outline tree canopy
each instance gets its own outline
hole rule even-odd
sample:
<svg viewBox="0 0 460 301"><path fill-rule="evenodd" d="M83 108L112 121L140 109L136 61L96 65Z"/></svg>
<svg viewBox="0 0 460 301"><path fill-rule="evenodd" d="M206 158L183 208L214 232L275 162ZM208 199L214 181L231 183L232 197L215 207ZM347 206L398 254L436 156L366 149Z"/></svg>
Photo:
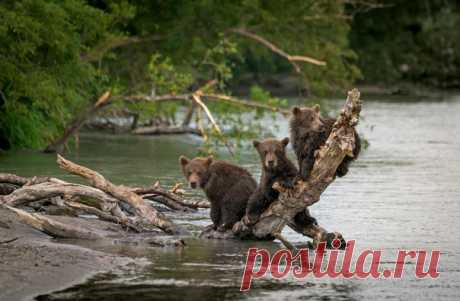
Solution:
<svg viewBox="0 0 460 301"><path fill-rule="evenodd" d="M124 102L122 95L154 95L187 93L195 90L208 81L217 80L211 91L230 95L233 87L249 74L255 79L271 74L292 74L310 95L322 96L338 91L343 91L358 79L374 82L390 82L400 80L421 81L434 86L459 86L457 76L460 63L458 28L460 18L459 8L455 1L428 0L424 1L404 1L296 0L261 1L257 0L224 1L212 0L183 1L139 0L3 0L0 7L0 147L41 148L61 134L66 124L105 91L109 90L122 101L113 101L112 110L123 108L138 112L143 119L163 115L173 120L180 109L190 106L185 102L155 104ZM241 109L220 104L210 104L211 108L225 123L233 124L232 132L240 138L243 131L238 128ZM283 102L254 85L249 94L254 102L281 106Z"/></svg>

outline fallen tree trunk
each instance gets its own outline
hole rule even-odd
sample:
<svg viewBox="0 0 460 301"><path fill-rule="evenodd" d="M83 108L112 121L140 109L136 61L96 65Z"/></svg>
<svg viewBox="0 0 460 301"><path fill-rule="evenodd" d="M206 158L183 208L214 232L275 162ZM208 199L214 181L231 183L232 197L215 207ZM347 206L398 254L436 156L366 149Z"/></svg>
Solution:
<svg viewBox="0 0 460 301"><path fill-rule="evenodd" d="M118 200L98 189L78 184L45 182L45 183L21 187L10 194L2 197L1 200L4 204L15 207L17 206L26 204L30 202L60 196L72 196L87 197L95 199L108 204L104 204L101 206L107 206L112 207L117 204Z"/></svg>
<svg viewBox="0 0 460 301"><path fill-rule="evenodd" d="M5 208L14 212L18 217L22 221L38 230L48 234L54 237L64 238L86 239L91 240L102 239L104 236L90 229L88 229L78 226L65 224L51 219L45 216L38 214L33 213L29 213L23 210L6 205Z"/></svg>
<svg viewBox="0 0 460 301"><path fill-rule="evenodd" d="M322 228L315 225L311 225L307 227L302 227L294 223L294 216L301 211L319 201L321 195L328 186L334 181L336 170L346 155L351 155L355 145L354 128L358 122L361 109L360 93L356 88L348 92L348 96L344 107L340 113L329 137L325 144L316 154L314 166L307 181L299 181L292 190L287 190L283 188L275 182L274 188L280 191L279 199L270 206L261 216L259 220L256 224L249 228L242 223L237 223L234 228L234 232L239 236L243 236L252 235L257 238L262 239L268 237L278 237L285 226L290 225L295 231L313 238L315 243L321 240L328 233Z"/></svg>
<svg viewBox="0 0 460 301"><path fill-rule="evenodd" d="M150 126L148 127L142 127L134 129L131 133L135 134L136 135L161 135L184 134L193 134L198 136L202 136L199 130L198 129L187 126L173 126L169 127L155 126Z"/></svg>
<svg viewBox="0 0 460 301"><path fill-rule="evenodd" d="M179 234L180 230L174 223L161 213L153 208L142 199L142 197L131 191L131 189L127 187L115 185L106 179L100 174L86 167L74 163L63 158L62 156L58 155L57 163L61 168L66 170L71 173L79 175L90 181L91 185L134 207L138 216L139 216L144 224L157 227L169 234Z"/></svg>

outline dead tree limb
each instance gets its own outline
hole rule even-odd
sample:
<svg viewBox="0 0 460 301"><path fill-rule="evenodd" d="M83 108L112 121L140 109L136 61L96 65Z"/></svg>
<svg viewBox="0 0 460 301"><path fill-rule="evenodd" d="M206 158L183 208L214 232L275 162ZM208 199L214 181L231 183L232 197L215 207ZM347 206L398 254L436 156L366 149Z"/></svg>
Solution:
<svg viewBox="0 0 460 301"><path fill-rule="evenodd" d="M326 62L319 60L306 56L295 55L291 55L287 53L275 45L264 38L247 30L243 28L232 28L227 30L229 32L234 33L251 39L266 47L275 53L289 61L294 68L297 73L301 73L301 69L297 62L303 62L313 64L319 66L326 66Z"/></svg>
<svg viewBox="0 0 460 301"><path fill-rule="evenodd" d="M14 174L4 173L0 173L0 183L7 183L20 186L38 184L49 181L50 177L36 177L30 178L18 176Z"/></svg>
<svg viewBox="0 0 460 301"><path fill-rule="evenodd" d="M176 194L172 192L162 188L158 185L155 185L151 187L137 187L132 189L133 192L144 197L151 195L155 196L158 195L170 200L170 203L174 203L178 205L178 206L171 204L171 208L175 209L177 207L179 211L183 207L192 209L205 208L209 208L210 206L209 202L204 200L194 201L187 201L180 197Z"/></svg>
<svg viewBox="0 0 460 301"><path fill-rule="evenodd" d="M11 194L0 197L0 203L15 207L20 205L24 205L31 202L43 199L46 199L58 196L64 197L65 196L69 196L87 197L98 200L106 204L101 205L111 208L117 204L118 200L100 190L95 188L77 184L65 183L66 184L58 183L46 182L39 184L24 186L12 192Z"/></svg>
<svg viewBox="0 0 460 301"><path fill-rule="evenodd" d="M23 210L9 206L5 205L4 207L11 211L15 213L21 221L29 225L38 230L48 234L54 237L65 238L70 238L83 239L94 240L103 238L104 236L96 232L82 227L77 225L68 225L54 220L45 216L39 214L33 213L29 213Z"/></svg>
<svg viewBox="0 0 460 301"><path fill-rule="evenodd" d="M64 201L64 205L70 208L83 211L89 214L94 215L103 220L123 225L137 232L141 232L141 229L133 223L129 221L129 219L122 212L122 216L119 214L111 214L98 209L94 207L83 204L78 202L68 200Z"/></svg>
<svg viewBox="0 0 460 301"><path fill-rule="evenodd" d="M285 225L292 224L295 215L309 206L319 201L321 195L324 191L333 181L335 177L336 170L346 155L352 155L352 151L355 145L354 128L358 122L361 109L360 93L356 88L348 92L348 96L344 107L340 113L329 137L324 146L317 152L314 166L308 180L304 182L299 181L292 190L286 190L275 183L274 188L280 191L279 199L270 206L261 216L259 220L254 226L249 229L245 228L239 222L235 228L235 232L243 232L248 231L257 238L263 238L280 233ZM325 231L320 227L313 229L304 229L294 226L294 230L305 235L319 238L324 235Z"/></svg>
<svg viewBox="0 0 460 301"><path fill-rule="evenodd" d="M150 126L146 127L141 127L134 129L131 133L135 134L136 135L160 135L183 134L191 134L199 136L201 136L201 134L199 130L198 129L187 126L174 126L170 127L158 126Z"/></svg>
<svg viewBox="0 0 460 301"><path fill-rule="evenodd" d="M44 152L49 153L57 152L61 152L68 139L78 131L89 118L106 105L107 105L111 95L111 91L107 91L100 96L97 102L71 122L69 126L64 130L64 134L59 138L54 141L45 148Z"/></svg>
<svg viewBox="0 0 460 301"><path fill-rule="evenodd" d="M227 148L229 152L233 157L234 155L233 147L230 143L221 130L207 106L204 103L201 98L201 94L200 93L196 93L192 95L192 99L201 107L206 114L214 129L222 140Z"/></svg>
<svg viewBox="0 0 460 301"><path fill-rule="evenodd" d="M183 206L180 204L175 202L170 199L160 195L154 194L145 194L144 196L143 194L143 199L155 202L162 204L171 209L176 211L187 212L194 212L195 210L191 208Z"/></svg>
<svg viewBox="0 0 460 301"><path fill-rule="evenodd" d="M261 109L269 111L282 113L284 115L290 114L290 111L286 109L278 107L238 98L224 95L204 92L200 95L204 102L224 102L233 105L244 107L252 108ZM192 101L193 92L190 94L185 94L177 95L171 94L155 96L143 95L133 95L119 96L113 97L116 99L122 99L129 102L139 102L143 101L146 102L157 103L173 101Z"/></svg>
<svg viewBox="0 0 460 301"><path fill-rule="evenodd" d="M130 205L135 208L137 214L145 224L157 227L169 234L179 234L179 228L169 219L146 203L140 196L133 192L127 187L114 185L100 174L99 173L88 168L74 163L58 155L57 160L58 165L63 169L71 173L79 175L86 179L95 187Z"/></svg>
<svg viewBox="0 0 460 301"><path fill-rule="evenodd" d="M217 94L203 94L202 96L206 101L211 100L218 100L222 101L239 106L247 107L252 108L261 109L274 112L278 112L284 115L288 115L291 113L290 110L268 105L262 103L258 103L253 101L244 100L229 96L225 95Z"/></svg>

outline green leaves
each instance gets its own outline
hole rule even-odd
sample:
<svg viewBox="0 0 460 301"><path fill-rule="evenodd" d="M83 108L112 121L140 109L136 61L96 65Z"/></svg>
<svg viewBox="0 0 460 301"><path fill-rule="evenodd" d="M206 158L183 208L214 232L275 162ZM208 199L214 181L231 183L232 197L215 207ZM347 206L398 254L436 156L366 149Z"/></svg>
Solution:
<svg viewBox="0 0 460 301"><path fill-rule="evenodd" d="M105 13L88 5L83 1L66 0L60 1L33 0L11 1L0 2L0 41L0 89L5 95L6 101L0 105L0 130L11 145L23 148L40 148L61 133L66 123L98 93L101 83L99 73L93 66L79 59L82 51L91 47L107 35L109 19Z"/></svg>

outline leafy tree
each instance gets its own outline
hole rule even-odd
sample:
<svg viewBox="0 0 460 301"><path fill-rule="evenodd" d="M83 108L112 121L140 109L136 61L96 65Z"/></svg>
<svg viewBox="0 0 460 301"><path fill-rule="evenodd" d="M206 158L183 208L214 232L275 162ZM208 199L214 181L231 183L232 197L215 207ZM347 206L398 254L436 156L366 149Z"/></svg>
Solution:
<svg viewBox="0 0 460 301"><path fill-rule="evenodd" d="M5 143L18 147L39 148L52 138L61 133L66 122L93 98L104 79L105 75L98 72L94 66L80 58L81 53L92 47L107 36L112 19L110 15L100 10L87 5L84 1L64 0L49 1L45 0L25 0L21 1L7 0L0 3L0 78L0 88L2 95L0 106L0 135Z"/></svg>
<svg viewBox="0 0 460 301"><path fill-rule="evenodd" d="M460 87L460 81L458 75L460 71L460 33L458 29L460 25L460 6L458 1L452 0L433 0L415 1L389 0L383 2L385 6L365 13L356 15L353 21L350 37L353 49L359 54L359 65L367 82L373 82L394 83L401 80L422 83L438 87Z"/></svg>
<svg viewBox="0 0 460 301"><path fill-rule="evenodd" d="M219 80L213 91L229 94L228 86L236 76L248 72L293 72L299 76L311 92L320 95L348 86L360 73L354 64L356 58L348 43L349 24L344 15L344 5L342 0L281 0L273 1L251 0L223 1L213 0L181 1L141 0L136 1L118 0L23 0L17 1L7 0L0 3L0 37L3 42L0 46L0 89L3 95L0 107L0 136L14 146L39 148L60 134L74 113L80 111L102 91L102 87L108 87L117 94L185 93L197 88L204 82L213 79ZM123 106L147 116L168 115L173 119L180 108L190 104L179 103L155 105L147 104L125 104L118 102L113 105L114 110ZM218 103L209 106L236 137L243 137L239 127L242 109ZM288 61L289 55L300 55L326 62L326 67L302 62ZM283 103L270 97L256 101L277 104Z"/></svg>

